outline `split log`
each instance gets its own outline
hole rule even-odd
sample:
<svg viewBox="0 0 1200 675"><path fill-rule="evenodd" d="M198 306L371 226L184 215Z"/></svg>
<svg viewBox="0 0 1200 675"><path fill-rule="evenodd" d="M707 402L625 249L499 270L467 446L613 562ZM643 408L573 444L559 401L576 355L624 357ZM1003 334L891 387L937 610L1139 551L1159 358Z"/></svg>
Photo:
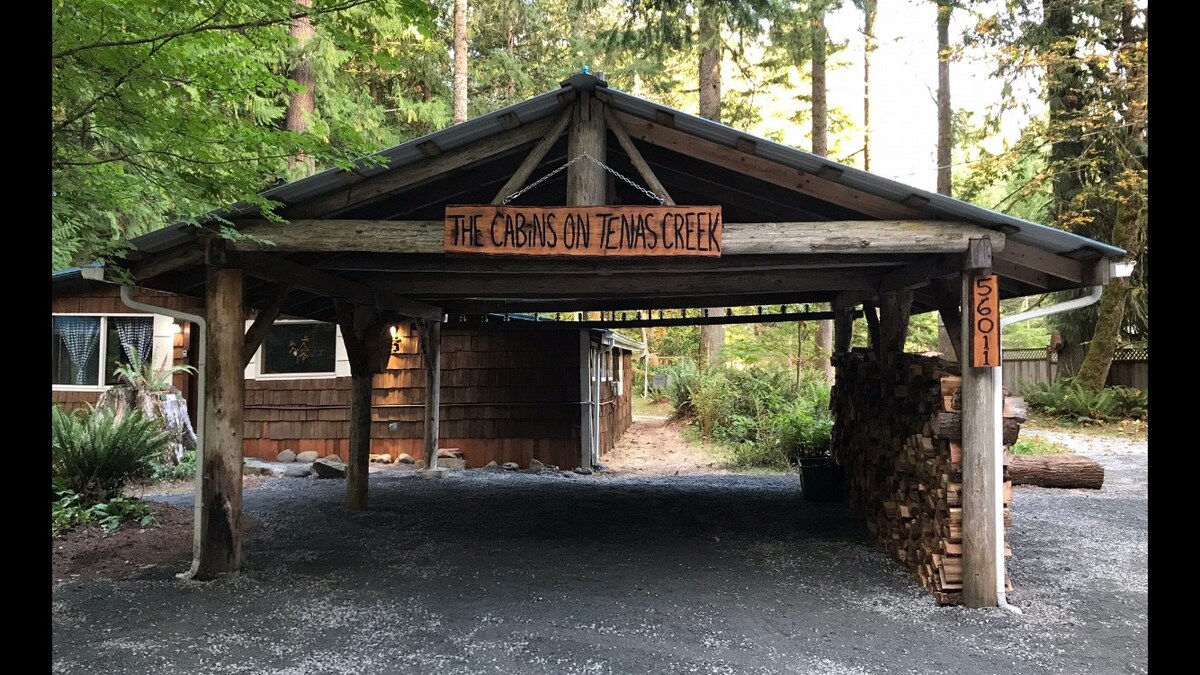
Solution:
<svg viewBox="0 0 1200 675"><path fill-rule="evenodd" d="M1072 488L1101 489L1104 478L1104 468L1092 459L1079 454L1062 454L1037 456L1015 455L1010 458L1009 474L1014 484L1058 488Z"/></svg>

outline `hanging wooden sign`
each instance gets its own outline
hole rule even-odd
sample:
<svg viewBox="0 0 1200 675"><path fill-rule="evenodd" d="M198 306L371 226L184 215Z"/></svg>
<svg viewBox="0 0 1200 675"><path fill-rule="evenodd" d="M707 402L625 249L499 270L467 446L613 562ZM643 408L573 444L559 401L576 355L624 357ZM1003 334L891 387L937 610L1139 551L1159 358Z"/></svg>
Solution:
<svg viewBox="0 0 1200 675"><path fill-rule="evenodd" d="M970 367L1001 367L999 291L997 275L972 277L970 285L970 314L971 342Z"/></svg>
<svg viewBox="0 0 1200 675"><path fill-rule="evenodd" d="M720 257L722 230L722 211L720 206L611 206L521 207L484 205L457 205L445 207L444 252L513 256L617 256L621 257L670 256Z"/></svg>

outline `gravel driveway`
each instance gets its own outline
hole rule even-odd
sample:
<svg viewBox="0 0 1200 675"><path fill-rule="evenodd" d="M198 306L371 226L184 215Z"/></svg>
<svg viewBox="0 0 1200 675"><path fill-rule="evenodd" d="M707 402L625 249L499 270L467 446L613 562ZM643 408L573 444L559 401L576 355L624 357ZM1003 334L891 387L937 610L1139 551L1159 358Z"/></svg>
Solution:
<svg viewBox="0 0 1200 675"><path fill-rule="evenodd" d="M343 508L343 482L281 479L245 492L245 507L261 524L245 545L245 571L238 579L186 584L161 571L134 581L65 583L53 589L54 670L63 673L782 673L1144 673L1147 668L1147 444L1099 439L1081 449L1107 466L1106 488L1097 492L1016 488L1010 573L1017 590L1009 597L1025 614L937 607L901 565L880 552L858 519L838 507L803 503L794 476L564 477L470 471L433 482L398 473L372 474L371 511L349 515ZM187 504L190 495L163 498Z"/></svg>

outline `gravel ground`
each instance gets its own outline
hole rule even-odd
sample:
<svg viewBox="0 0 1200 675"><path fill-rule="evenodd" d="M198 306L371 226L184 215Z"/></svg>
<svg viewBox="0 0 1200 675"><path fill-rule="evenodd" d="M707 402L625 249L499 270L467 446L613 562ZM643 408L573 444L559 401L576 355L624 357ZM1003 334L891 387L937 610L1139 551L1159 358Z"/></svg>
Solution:
<svg viewBox="0 0 1200 675"><path fill-rule="evenodd" d="M471 471L435 482L396 472L372 474L372 510L349 515L342 507L343 482L279 479L245 492L245 507L261 524L245 543L245 570L239 578L206 583L180 582L161 569L135 580L62 583L53 588L54 671L64 673L814 673L834 675L872 673L1144 673L1147 669L1147 476L1145 443L1099 438L1082 445L1077 437L1052 434L1107 465L1106 488L1097 492L1016 488L1010 574L1017 589L1009 598L1026 613L937 607L902 566L879 551L858 519L836 506L803 503L795 476L564 477ZM173 495L162 499L187 505L190 495Z"/></svg>

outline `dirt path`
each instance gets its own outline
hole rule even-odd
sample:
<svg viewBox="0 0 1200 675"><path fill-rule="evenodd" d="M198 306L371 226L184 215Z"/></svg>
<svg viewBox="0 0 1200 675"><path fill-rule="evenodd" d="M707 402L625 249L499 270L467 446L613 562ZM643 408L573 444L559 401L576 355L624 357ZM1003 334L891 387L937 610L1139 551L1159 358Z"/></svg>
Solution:
<svg viewBox="0 0 1200 675"><path fill-rule="evenodd" d="M613 450L604 456L602 463L616 475L656 476L698 474L726 474L731 472L721 468L719 458L704 448L690 443L683 439L682 434L685 423L661 417L635 417L633 424L619 440Z"/></svg>

